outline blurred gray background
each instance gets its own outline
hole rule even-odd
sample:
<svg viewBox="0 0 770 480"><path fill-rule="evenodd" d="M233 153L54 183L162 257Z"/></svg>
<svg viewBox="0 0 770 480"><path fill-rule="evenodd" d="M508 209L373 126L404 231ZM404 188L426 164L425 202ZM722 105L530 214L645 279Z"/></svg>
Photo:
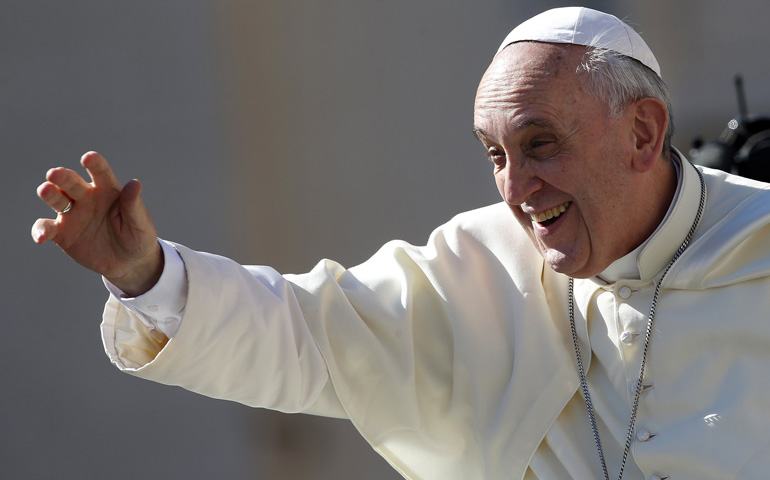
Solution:
<svg viewBox="0 0 770 480"><path fill-rule="evenodd" d="M476 85L502 38L514 25L540 11L569 3L490 0L237 0L216 2L199 0L3 0L0 6L0 148L4 170L0 201L2 220L0 296L0 479L394 479L399 477L358 436L348 421L278 414L215 400L119 374L104 355L97 327L106 293L98 276L75 265L53 245L35 246L28 233L35 218L52 213L34 194L48 168L59 165L77 168L80 155L93 148L109 158L121 181L139 177L161 236L195 248L227 255L243 263L267 263L286 273L309 270L322 256L355 265L392 237L423 244L431 230L455 213L498 201L484 153L471 134L472 108ZM627 20L640 31L657 55L673 95L678 132L674 144L686 152L694 133L713 140L737 112L732 74L743 73L750 112L770 115L769 1L757 0L682 2L586 1Z"/></svg>

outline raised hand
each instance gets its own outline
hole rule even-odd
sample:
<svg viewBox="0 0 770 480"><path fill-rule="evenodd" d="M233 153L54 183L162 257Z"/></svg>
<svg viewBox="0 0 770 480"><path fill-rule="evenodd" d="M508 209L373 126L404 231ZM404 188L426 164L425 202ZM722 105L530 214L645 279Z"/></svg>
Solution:
<svg viewBox="0 0 770 480"><path fill-rule="evenodd" d="M56 218L40 218L34 223L31 233L34 241L39 244L51 240L79 264L102 275L129 295L139 295L150 289L157 281L163 269L163 253L157 241L157 233L151 217L140 196L141 184L135 179L122 186L115 176L107 160L96 152L88 152L81 159L81 163L89 173L92 183L88 182L75 171L60 167L49 170L46 175L46 181L37 188L37 195L57 212Z"/></svg>

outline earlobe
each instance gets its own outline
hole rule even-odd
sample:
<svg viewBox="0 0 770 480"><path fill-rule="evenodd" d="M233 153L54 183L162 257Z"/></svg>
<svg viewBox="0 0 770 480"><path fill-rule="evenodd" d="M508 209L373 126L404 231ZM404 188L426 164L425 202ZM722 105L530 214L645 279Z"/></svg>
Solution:
<svg viewBox="0 0 770 480"><path fill-rule="evenodd" d="M633 151L633 168L640 172L646 172L653 166L661 154L668 122L668 112L663 102L656 98L648 97L635 101L629 108L633 116L633 125L632 129L634 142Z"/></svg>

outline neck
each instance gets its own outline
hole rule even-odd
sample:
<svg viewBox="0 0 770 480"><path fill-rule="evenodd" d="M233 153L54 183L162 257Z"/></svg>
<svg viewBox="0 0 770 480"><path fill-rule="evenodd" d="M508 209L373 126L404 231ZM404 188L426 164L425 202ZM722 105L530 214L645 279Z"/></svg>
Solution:
<svg viewBox="0 0 770 480"><path fill-rule="evenodd" d="M622 256L631 252L647 240L656 230L663 221L670 207L676 192L678 182L676 168L672 160L661 155L653 167L648 171L641 174L636 202L639 207L637 218L641 219L636 236Z"/></svg>

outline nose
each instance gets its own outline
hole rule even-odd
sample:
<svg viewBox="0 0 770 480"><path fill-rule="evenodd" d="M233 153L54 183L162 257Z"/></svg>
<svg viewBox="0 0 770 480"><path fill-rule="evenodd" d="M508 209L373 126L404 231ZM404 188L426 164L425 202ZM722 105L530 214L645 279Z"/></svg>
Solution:
<svg viewBox="0 0 770 480"><path fill-rule="evenodd" d="M529 197L540 189L544 184L543 180L539 178L533 170L531 162L522 162L517 159L513 159L509 157L505 167L497 175L497 182L500 193L506 203L513 205L520 205L526 202Z"/></svg>

